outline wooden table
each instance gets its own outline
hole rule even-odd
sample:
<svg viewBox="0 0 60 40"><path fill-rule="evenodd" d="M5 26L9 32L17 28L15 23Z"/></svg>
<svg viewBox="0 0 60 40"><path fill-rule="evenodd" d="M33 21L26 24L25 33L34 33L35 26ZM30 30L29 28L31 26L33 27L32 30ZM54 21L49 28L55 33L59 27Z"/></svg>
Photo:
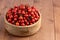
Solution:
<svg viewBox="0 0 60 40"><path fill-rule="evenodd" d="M59 36L60 38L60 27L59 22L60 24L60 18L59 20L60 16L60 7L56 5L58 4L54 3L57 1L55 0L0 0L0 40L60 40ZM40 29L38 33L34 35L27 37L18 37L11 35L6 31L4 27L5 27L4 24L4 22L3 17L6 12L9 8L14 6L15 5L20 5L21 4L26 4L33 5L38 9L39 9L42 15L42 24Z"/></svg>

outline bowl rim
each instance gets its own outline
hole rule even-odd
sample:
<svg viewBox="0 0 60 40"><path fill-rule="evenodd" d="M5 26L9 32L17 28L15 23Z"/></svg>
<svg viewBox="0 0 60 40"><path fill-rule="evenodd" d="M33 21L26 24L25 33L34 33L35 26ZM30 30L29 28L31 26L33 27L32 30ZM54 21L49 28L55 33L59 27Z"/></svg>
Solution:
<svg viewBox="0 0 60 40"><path fill-rule="evenodd" d="M40 21L41 23L41 15L40 11L38 11L40 16L38 20L38 21L33 24L25 26L17 26L8 22L6 19L6 14L8 13L5 13L4 18L5 23L14 27L31 27L36 24Z"/></svg>

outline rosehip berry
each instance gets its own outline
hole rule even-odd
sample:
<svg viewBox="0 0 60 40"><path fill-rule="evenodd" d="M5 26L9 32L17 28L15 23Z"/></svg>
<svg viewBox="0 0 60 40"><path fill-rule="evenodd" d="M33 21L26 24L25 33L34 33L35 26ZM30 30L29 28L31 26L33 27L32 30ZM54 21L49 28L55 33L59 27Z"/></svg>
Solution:
<svg viewBox="0 0 60 40"><path fill-rule="evenodd" d="M21 17L20 15L19 19L23 19L22 15Z"/></svg>
<svg viewBox="0 0 60 40"><path fill-rule="evenodd" d="M32 18L32 22L35 22L34 18L33 20Z"/></svg>
<svg viewBox="0 0 60 40"><path fill-rule="evenodd" d="M25 11L22 11L22 14L25 14Z"/></svg>
<svg viewBox="0 0 60 40"><path fill-rule="evenodd" d="M30 13L32 9L29 7L28 6L28 10Z"/></svg>
<svg viewBox="0 0 60 40"><path fill-rule="evenodd" d="M17 18L18 16L19 15L14 15L14 18Z"/></svg>
<svg viewBox="0 0 60 40"><path fill-rule="evenodd" d="M24 26L25 24L26 23L21 23L21 26Z"/></svg>
<svg viewBox="0 0 60 40"><path fill-rule="evenodd" d="M14 9L11 11L15 13L18 11Z"/></svg>
<svg viewBox="0 0 60 40"><path fill-rule="evenodd" d="M16 22L16 26L19 26L19 24L20 23Z"/></svg>
<svg viewBox="0 0 60 40"><path fill-rule="evenodd" d="M26 17L28 17L28 14L23 15Z"/></svg>
<svg viewBox="0 0 60 40"><path fill-rule="evenodd" d="M21 20L22 24L24 21L25 20Z"/></svg>
<svg viewBox="0 0 60 40"><path fill-rule="evenodd" d="M27 10L29 11L30 12L31 12L31 8Z"/></svg>
<svg viewBox="0 0 60 40"><path fill-rule="evenodd" d="M26 22L27 22L27 19L23 20Z"/></svg>
<svg viewBox="0 0 60 40"><path fill-rule="evenodd" d="M25 9L25 6L21 4L20 7L20 9Z"/></svg>
<svg viewBox="0 0 60 40"><path fill-rule="evenodd" d="M31 12L31 15L34 15L34 12Z"/></svg>
<svg viewBox="0 0 60 40"><path fill-rule="evenodd" d="M17 21L17 18L14 18L14 21Z"/></svg>
<svg viewBox="0 0 60 40"><path fill-rule="evenodd" d="M21 21L22 20L17 21L20 23Z"/></svg>
<svg viewBox="0 0 60 40"><path fill-rule="evenodd" d="M12 14L11 16L10 14L9 18L13 18Z"/></svg>
<svg viewBox="0 0 60 40"><path fill-rule="evenodd" d="M11 22L13 20L9 19L8 18L8 22Z"/></svg>
<svg viewBox="0 0 60 40"><path fill-rule="evenodd" d="M35 18L36 22L38 19L39 18Z"/></svg>
<svg viewBox="0 0 60 40"><path fill-rule="evenodd" d="M32 9L33 12L35 12L35 9Z"/></svg>
<svg viewBox="0 0 60 40"><path fill-rule="evenodd" d="M30 25L32 24L34 23L30 23Z"/></svg>
<svg viewBox="0 0 60 40"><path fill-rule="evenodd" d="M14 21L12 21L12 24L14 24Z"/></svg>
<svg viewBox="0 0 60 40"><path fill-rule="evenodd" d="M19 8L15 8L13 9L17 11L18 9Z"/></svg>
<svg viewBox="0 0 60 40"><path fill-rule="evenodd" d="M12 15L9 13L8 12L7 17Z"/></svg>
<svg viewBox="0 0 60 40"><path fill-rule="evenodd" d="M27 20L26 24L29 25L29 22Z"/></svg>
<svg viewBox="0 0 60 40"><path fill-rule="evenodd" d="M6 13L11 13L11 10L10 10Z"/></svg>
<svg viewBox="0 0 60 40"><path fill-rule="evenodd" d="M21 13L21 10L18 10L18 13Z"/></svg>

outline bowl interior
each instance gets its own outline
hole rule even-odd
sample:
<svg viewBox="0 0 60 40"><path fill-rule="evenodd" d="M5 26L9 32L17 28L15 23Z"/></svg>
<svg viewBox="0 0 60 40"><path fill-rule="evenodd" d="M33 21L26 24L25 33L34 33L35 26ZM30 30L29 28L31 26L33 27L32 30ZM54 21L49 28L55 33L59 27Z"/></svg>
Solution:
<svg viewBox="0 0 60 40"><path fill-rule="evenodd" d="M17 26L8 22L6 18L6 12L4 18L5 23L14 27L31 27L35 25L39 22L40 19L41 21L41 12L40 14L39 9L38 11L40 16L38 20L38 21L33 24L26 26Z"/></svg>

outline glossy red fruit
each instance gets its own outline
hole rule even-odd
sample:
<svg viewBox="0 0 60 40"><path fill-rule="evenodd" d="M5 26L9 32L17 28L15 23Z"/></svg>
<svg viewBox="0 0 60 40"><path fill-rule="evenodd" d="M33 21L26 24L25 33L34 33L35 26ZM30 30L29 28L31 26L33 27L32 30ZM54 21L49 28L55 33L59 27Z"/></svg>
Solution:
<svg viewBox="0 0 60 40"><path fill-rule="evenodd" d="M28 7L28 12L31 12L32 11L31 7Z"/></svg>
<svg viewBox="0 0 60 40"><path fill-rule="evenodd" d="M13 9L12 12L16 13L17 11L17 9Z"/></svg>
<svg viewBox="0 0 60 40"><path fill-rule="evenodd" d="M27 22L27 19L23 20L26 22Z"/></svg>
<svg viewBox="0 0 60 40"><path fill-rule="evenodd" d="M35 12L36 11L33 7L32 11Z"/></svg>
<svg viewBox="0 0 60 40"><path fill-rule="evenodd" d="M21 26L24 26L25 24L26 23L21 23Z"/></svg>
<svg viewBox="0 0 60 40"><path fill-rule="evenodd" d="M13 15L10 15L9 18L13 18Z"/></svg>
<svg viewBox="0 0 60 40"><path fill-rule="evenodd" d="M35 19L32 19L32 22L35 22Z"/></svg>
<svg viewBox="0 0 60 40"><path fill-rule="evenodd" d="M35 17L32 16L31 18L33 19Z"/></svg>
<svg viewBox="0 0 60 40"><path fill-rule="evenodd" d="M12 23L13 25L15 21L13 19Z"/></svg>
<svg viewBox="0 0 60 40"><path fill-rule="evenodd" d="M28 17L28 14L23 15L26 17Z"/></svg>
<svg viewBox="0 0 60 40"><path fill-rule="evenodd" d="M8 22L9 22L13 21L9 18L8 20L7 18Z"/></svg>
<svg viewBox="0 0 60 40"><path fill-rule="evenodd" d="M21 12L21 10L18 10L19 15Z"/></svg>
<svg viewBox="0 0 60 40"><path fill-rule="evenodd" d="M14 15L14 18L18 18L18 15Z"/></svg>
<svg viewBox="0 0 60 40"><path fill-rule="evenodd" d="M34 15L34 12L31 12L31 15Z"/></svg>
<svg viewBox="0 0 60 40"><path fill-rule="evenodd" d="M20 15L19 19L23 19L22 15L21 17Z"/></svg>
<svg viewBox="0 0 60 40"><path fill-rule="evenodd" d="M19 9L17 7L13 9L17 11Z"/></svg>
<svg viewBox="0 0 60 40"><path fill-rule="evenodd" d="M28 14L28 16L31 16L31 14Z"/></svg>
<svg viewBox="0 0 60 40"><path fill-rule="evenodd" d="M26 24L29 25L29 22L27 20Z"/></svg>
<svg viewBox="0 0 60 40"><path fill-rule="evenodd" d="M39 18L35 18L36 22L38 19Z"/></svg>
<svg viewBox="0 0 60 40"><path fill-rule="evenodd" d="M16 26L19 26L19 22L16 22Z"/></svg>
<svg viewBox="0 0 60 40"><path fill-rule="evenodd" d="M24 23L24 20L21 20L22 23Z"/></svg>
<svg viewBox="0 0 60 40"><path fill-rule="evenodd" d="M38 13L35 12L35 16L38 17L39 17Z"/></svg>
<svg viewBox="0 0 60 40"><path fill-rule="evenodd" d="M22 11L22 14L25 14L25 11Z"/></svg>
<svg viewBox="0 0 60 40"><path fill-rule="evenodd" d="M22 20L18 20L19 24L21 21Z"/></svg>
<svg viewBox="0 0 60 40"><path fill-rule="evenodd" d="M20 6L20 9L25 9L25 7L22 3Z"/></svg>
<svg viewBox="0 0 60 40"><path fill-rule="evenodd" d="M14 18L14 21L17 21L17 18Z"/></svg>
<svg viewBox="0 0 60 40"><path fill-rule="evenodd" d="M33 23L30 23L31 26Z"/></svg>
<svg viewBox="0 0 60 40"><path fill-rule="evenodd" d="M13 15L11 13L7 13L7 17Z"/></svg>
<svg viewBox="0 0 60 40"><path fill-rule="evenodd" d="M11 10L10 10L6 13L11 13Z"/></svg>

